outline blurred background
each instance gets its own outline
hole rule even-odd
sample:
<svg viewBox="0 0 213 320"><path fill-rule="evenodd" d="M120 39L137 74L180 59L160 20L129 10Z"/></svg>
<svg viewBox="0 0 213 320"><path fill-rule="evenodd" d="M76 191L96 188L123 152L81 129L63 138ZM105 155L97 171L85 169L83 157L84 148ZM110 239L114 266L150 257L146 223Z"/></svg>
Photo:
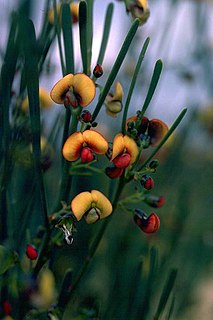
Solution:
<svg viewBox="0 0 213 320"><path fill-rule="evenodd" d="M121 83L126 97L136 61L145 39L149 36L151 40L131 102L129 116L133 115L143 104L149 85L154 65L157 59L162 59L164 64L163 73L147 114L149 118L160 118L170 126L183 108L188 107L187 114L171 140L158 154L160 165L154 177L155 183L153 195L163 195L166 199L166 204L156 211L161 220L161 227L157 234L152 236L146 235L135 225L131 216L119 209L108 229L94 260L80 286L79 291L81 299L76 298L74 306L70 305L64 319L69 319L70 312L82 303L84 307L88 304L89 309L99 309L103 319L152 319L159 302L159 297L170 270L178 270L175 286L162 319L191 320L213 320L213 220L212 216L213 184L213 10L213 2L205 0L149 0L150 16L146 24L139 29L117 78ZM131 23L131 19L125 11L125 7L122 1L95 0L94 21L93 66L96 62L103 30L103 22L107 6L110 2L114 3L113 22L103 67L105 75L99 80L103 85ZM97 231L98 226L88 226L82 222L73 245L64 247L54 254L52 269L55 275L56 287L60 287L64 273L70 266L75 272L84 260L88 251L88 239ZM51 47L39 83L49 91L58 79L62 77L57 41ZM0 0L1 7L0 16L0 28L1 32L0 49L1 57L5 50L10 22L10 13L19 5L17 1ZM98 119L102 131L110 139L121 122L121 114L113 120L106 115L104 107ZM44 11L45 1L32 0L30 15L35 24L37 33L39 33ZM58 178L57 168L58 160L56 155L51 168L46 172L47 190L49 198L54 197L55 192L54 185ZM60 106L55 106L42 114L42 119L45 124L44 130L47 135L55 120L61 113ZM78 25L74 29L76 72L82 70L78 37ZM142 202L139 207L150 214L152 209ZM134 191L134 187L125 189L124 196ZM62 137L60 131L54 149ZM142 275L138 270L143 270Z"/></svg>

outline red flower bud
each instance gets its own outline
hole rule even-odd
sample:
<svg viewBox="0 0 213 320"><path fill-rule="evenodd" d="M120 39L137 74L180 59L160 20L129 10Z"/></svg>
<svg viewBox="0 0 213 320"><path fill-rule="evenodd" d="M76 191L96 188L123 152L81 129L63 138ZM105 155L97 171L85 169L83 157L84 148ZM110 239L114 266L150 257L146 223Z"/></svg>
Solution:
<svg viewBox="0 0 213 320"><path fill-rule="evenodd" d="M117 178L121 176L124 170L123 168L111 167L107 167L105 171L108 177L111 177L109 178L113 179Z"/></svg>
<svg viewBox="0 0 213 320"><path fill-rule="evenodd" d="M97 78L101 77L103 74L103 70L101 65L97 64L94 69L93 71L93 75Z"/></svg>
<svg viewBox="0 0 213 320"><path fill-rule="evenodd" d="M119 155L115 158L113 160L114 165L118 168L125 168L129 166L131 159L131 158L130 154L126 153L121 154L123 155Z"/></svg>
<svg viewBox="0 0 213 320"><path fill-rule="evenodd" d="M158 216L154 213L153 213L148 217L141 211L137 209L135 211L136 213L134 217L134 220L135 222L143 232L148 233L156 233L160 226L160 220Z"/></svg>
<svg viewBox="0 0 213 320"><path fill-rule="evenodd" d="M142 178L141 183L143 187L147 190L151 190L154 186L154 181L150 176L144 175Z"/></svg>
<svg viewBox="0 0 213 320"><path fill-rule="evenodd" d="M88 147L84 147L81 152L81 159L82 163L89 162L93 161L94 157L92 150Z"/></svg>
<svg viewBox="0 0 213 320"><path fill-rule="evenodd" d="M3 300L2 307L4 315L8 316L11 315L12 310L11 303L10 305L9 301L5 300L4 302Z"/></svg>
<svg viewBox="0 0 213 320"><path fill-rule="evenodd" d="M92 117L91 113L87 110L84 110L81 115L81 117L82 121L86 123L91 122L92 118Z"/></svg>
<svg viewBox="0 0 213 320"><path fill-rule="evenodd" d="M158 197L152 196L154 197L147 197L145 200L146 203L152 207L157 208L158 208L162 207L165 203L165 197L163 196Z"/></svg>
<svg viewBox="0 0 213 320"><path fill-rule="evenodd" d="M38 254L37 250L33 245L29 244L28 244L26 248L26 253L27 257L31 260L36 260L38 256Z"/></svg>

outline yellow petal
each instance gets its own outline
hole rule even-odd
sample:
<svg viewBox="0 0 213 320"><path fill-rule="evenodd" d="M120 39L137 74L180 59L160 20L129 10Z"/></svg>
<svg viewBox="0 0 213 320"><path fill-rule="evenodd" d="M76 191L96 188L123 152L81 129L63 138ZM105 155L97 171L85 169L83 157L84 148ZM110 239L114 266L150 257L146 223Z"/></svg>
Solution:
<svg viewBox="0 0 213 320"><path fill-rule="evenodd" d="M106 217L112 213L112 205L111 203L105 195L97 190L93 190L92 189L91 194L93 201L94 204L95 202L95 206L100 210L100 219L102 219Z"/></svg>
<svg viewBox="0 0 213 320"><path fill-rule="evenodd" d="M51 106L52 104L52 100L51 100L49 95L47 91L43 88L41 87L40 86L39 91L40 107L43 108L47 108Z"/></svg>
<svg viewBox="0 0 213 320"><path fill-rule="evenodd" d="M136 0L136 5L141 8L145 11L146 11L148 7L148 3L147 0Z"/></svg>
<svg viewBox="0 0 213 320"><path fill-rule="evenodd" d="M50 24L54 24L54 11L53 7L51 8L50 9L48 13L48 16L47 17ZM61 5L59 4L57 4L56 9L58 16L59 14Z"/></svg>
<svg viewBox="0 0 213 320"><path fill-rule="evenodd" d="M80 74L75 74L73 80L73 86L74 94L76 94L79 104L81 107L85 107L86 106L94 99L96 92L95 84L94 84L93 80L86 75L82 73L78 73Z"/></svg>
<svg viewBox="0 0 213 320"><path fill-rule="evenodd" d="M75 132L67 139L63 147L62 152L65 159L69 161L74 161L78 159L79 158L81 149L84 142L83 136L81 132Z"/></svg>
<svg viewBox="0 0 213 320"><path fill-rule="evenodd" d="M113 101L122 101L123 94L123 90L121 85L119 81L117 81L115 85L115 91L113 97L112 95L110 100Z"/></svg>
<svg viewBox="0 0 213 320"><path fill-rule="evenodd" d="M121 133L120 133L116 135L114 139L113 144L112 154L111 161L120 154L123 153L125 147L124 142L123 134Z"/></svg>
<svg viewBox="0 0 213 320"><path fill-rule="evenodd" d="M91 130L87 130L82 133L84 141L87 145L89 147L97 154L104 154L107 152L108 148L108 143L103 136L99 133L95 131Z"/></svg>
<svg viewBox="0 0 213 320"><path fill-rule="evenodd" d="M52 89L50 93L50 96L53 101L58 104L63 104L66 93L69 91L70 87L72 87L73 86L74 76L73 74L69 74L67 75L56 83Z"/></svg>
<svg viewBox="0 0 213 320"><path fill-rule="evenodd" d="M130 163L134 163L136 161L139 151L138 147L136 143L133 139L126 135L124 137L124 144L127 151L130 155L131 156L131 160Z"/></svg>
<svg viewBox="0 0 213 320"><path fill-rule="evenodd" d="M152 146L156 146L165 135L166 134L168 130L168 126L162 121L158 119L153 119L149 122L148 131L148 135L150 136L151 140L151 144Z"/></svg>
<svg viewBox="0 0 213 320"><path fill-rule="evenodd" d="M93 200L91 193L87 191L83 192L82 192L75 196L71 203L71 209L77 220L79 221L87 211L91 208Z"/></svg>

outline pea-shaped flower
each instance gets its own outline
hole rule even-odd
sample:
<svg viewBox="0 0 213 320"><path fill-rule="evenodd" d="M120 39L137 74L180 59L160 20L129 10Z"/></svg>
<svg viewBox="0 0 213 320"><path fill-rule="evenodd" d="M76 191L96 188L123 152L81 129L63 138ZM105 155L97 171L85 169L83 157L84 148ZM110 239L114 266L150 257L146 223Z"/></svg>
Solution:
<svg viewBox="0 0 213 320"><path fill-rule="evenodd" d="M83 162L91 162L93 159L93 153L100 154L104 154L107 152L108 148L108 143L103 136L99 133L95 131L91 130L86 130L83 132L76 132L69 136L64 145L63 148L62 152L65 159L69 161L76 161L80 156L82 161Z"/></svg>
<svg viewBox="0 0 213 320"><path fill-rule="evenodd" d="M123 90L121 85L119 81L117 81L115 85L115 90L114 94L108 94L105 100L106 111L109 116L115 117L122 109L122 104Z"/></svg>
<svg viewBox="0 0 213 320"><path fill-rule="evenodd" d="M120 133L115 136L113 143L111 160L117 168L123 168L123 169L127 167L131 164L135 162L137 158L139 152L138 147L135 141L130 137L121 133Z"/></svg>
<svg viewBox="0 0 213 320"><path fill-rule="evenodd" d="M87 191L81 193L75 196L71 203L71 209L73 213L78 221L82 219L82 217L84 217L87 223L90 224L97 222L99 220L104 218L108 216L112 213L112 204L104 194L97 190L92 190L91 192Z"/></svg>
<svg viewBox="0 0 213 320"><path fill-rule="evenodd" d="M74 108L78 106L85 107L94 99L96 92L95 84L92 79L85 74L81 73L75 74L69 74L57 82L50 92L50 96L53 101L58 104L64 104L66 107L70 105Z"/></svg>

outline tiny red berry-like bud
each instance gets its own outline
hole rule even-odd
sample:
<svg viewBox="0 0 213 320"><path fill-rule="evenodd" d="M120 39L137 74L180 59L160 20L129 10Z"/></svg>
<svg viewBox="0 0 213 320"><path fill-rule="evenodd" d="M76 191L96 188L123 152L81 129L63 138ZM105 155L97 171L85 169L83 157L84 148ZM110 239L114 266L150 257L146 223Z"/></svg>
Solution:
<svg viewBox="0 0 213 320"><path fill-rule="evenodd" d="M28 244L26 248L26 253L27 257L31 260L36 260L38 256L38 253L36 248L32 245Z"/></svg>
<svg viewBox="0 0 213 320"><path fill-rule="evenodd" d="M2 304L2 307L4 315L8 316L11 315L12 310L11 303L10 305L9 301L5 300Z"/></svg>
<svg viewBox="0 0 213 320"><path fill-rule="evenodd" d="M121 176L124 170L123 168L111 167L107 167L105 171L107 176L111 178L112 179L113 179L117 178Z"/></svg>
<svg viewBox="0 0 213 320"><path fill-rule="evenodd" d="M91 149L87 147L84 147L81 152L81 160L83 163L88 162L89 162L93 161L94 157L93 153Z"/></svg>
<svg viewBox="0 0 213 320"><path fill-rule="evenodd" d="M91 114L88 110L84 110L81 115L81 118L83 122L87 123L91 122L92 119L92 115Z"/></svg>
<svg viewBox="0 0 213 320"><path fill-rule="evenodd" d="M131 160L131 156L127 153L123 153L123 154L118 156L115 158L114 158L113 162L116 167L119 168L127 168L129 165Z"/></svg>
<svg viewBox="0 0 213 320"><path fill-rule="evenodd" d="M134 219L135 223L139 226L142 231L146 233L156 233L160 226L160 220L158 216L154 213L152 213L148 218L142 211L138 210L135 210L136 214L135 213Z"/></svg>
<svg viewBox="0 0 213 320"><path fill-rule="evenodd" d="M101 77L103 74L103 70L101 65L97 64L94 69L93 71L93 75L97 78Z"/></svg>
<svg viewBox="0 0 213 320"><path fill-rule="evenodd" d="M154 181L150 176L144 175L142 178L141 183L143 187L147 190L151 190L154 186Z"/></svg>
<svg viewBox="0 0 213 320"><path fill-rule="evenodd" d="M151 197L147 197L145 200L145 202L149 205L154 208L158 208L162 207L165 203L165 197L163 196L158 197L154 196L149 196Z"/></svg>

